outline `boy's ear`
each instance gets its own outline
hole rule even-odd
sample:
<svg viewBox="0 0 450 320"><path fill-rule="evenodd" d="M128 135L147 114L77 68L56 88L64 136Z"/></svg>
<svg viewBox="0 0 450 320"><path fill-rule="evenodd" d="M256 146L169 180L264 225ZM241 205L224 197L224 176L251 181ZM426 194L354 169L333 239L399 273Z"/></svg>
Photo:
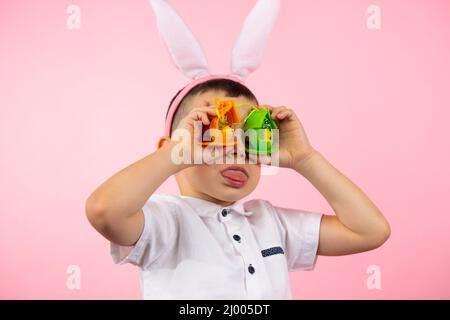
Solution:
<svg viewBox="0 0 450 320"><path fill-rule="evenodd" d="M165 144L166 143L170 141L170 137L168 136L162 136L161 138L160 136L159 142L158 140L157 147L158 149L164 146Z"/></svg>

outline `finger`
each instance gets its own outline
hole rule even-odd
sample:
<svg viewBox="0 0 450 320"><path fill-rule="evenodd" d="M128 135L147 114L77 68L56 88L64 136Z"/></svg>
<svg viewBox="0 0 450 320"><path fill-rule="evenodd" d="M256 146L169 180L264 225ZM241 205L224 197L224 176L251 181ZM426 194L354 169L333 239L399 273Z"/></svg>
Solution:
<svg viewBox="0 0 450 320"><path fill-rule="evenodd" d="M273 113L277 113L281 111L286 109L287 108L283 106L279 106L277 107L273 107L272 112Z"/></svg>
<svg viewBox="0 0 450 320"><path fill-rule="evenodd" d="M190 118L195 121L201 121L203 125L209 125L210 123L210 121L206 113L205 112L197 111L195 112L190 114Z"/></svg>
<svg viewBox="0 0 450 320"><path fill-rule="evenodd" d="M280 111L277 115L277 118L280 120L282 120L286 118L291 118L293 115L293 111L289 109L288 109Z"/></svg>
<svg viewBox="0 0 450 320"><path fill-rule="evenodd" d="M202 118L202 121L204 125L209 125L210 123L210 121L206 113L202 112L201 114Z"/></svg>
<svg viewBox="0 0 450 320"><path fill-rule="evenodd" d="M273 119L277 119L276 118L278 114L286 109L286 107L282 107L284 106L281 107L277 107L273 108L272 112L271 114Z"/></svg>
<svg viewBox="0 0 450 320"><path fill-rule="evenodd" d="M192 109L191 112L204 112L211 115L215 115L215 108L210 106L205 106L203 107L197 107Z"/></svg>
<svg viewBox="0 0 450 320"><path fill-rule="evenodd" d="M284 106L276 106L278 107L273 107L272 112L277 112L277 113L283 110L285 110L288 108Z"/></svg>
<svg viewBox="0 0 450 320"><path fill-rule="evenodd" d="M286 118L287 114L286 112L282 112L278 113L276 117L278 120L282 120Z"/></svg>

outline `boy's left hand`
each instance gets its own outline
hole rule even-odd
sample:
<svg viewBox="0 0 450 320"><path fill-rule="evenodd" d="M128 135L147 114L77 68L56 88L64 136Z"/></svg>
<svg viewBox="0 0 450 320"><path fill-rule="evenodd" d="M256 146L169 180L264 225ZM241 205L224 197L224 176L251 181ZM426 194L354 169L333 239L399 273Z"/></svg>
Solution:
<svg viewBox="0 0 450 320"><path fill-rule="evenodd" d="M300 121L293 110L284 106L275 107L264 105L259 108L267 108L272 111L272 118L278 123L279 129L279 167L295 168L300 162L308 157L315 152L309 141L302 125Z"/></svg>

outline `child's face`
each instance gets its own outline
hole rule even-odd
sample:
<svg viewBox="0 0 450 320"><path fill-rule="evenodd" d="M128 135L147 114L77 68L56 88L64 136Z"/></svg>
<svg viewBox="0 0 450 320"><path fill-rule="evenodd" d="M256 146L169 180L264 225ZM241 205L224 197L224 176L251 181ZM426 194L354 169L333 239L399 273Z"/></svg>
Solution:
<svg viewBox="0 0 450 320"><path fill-rule="evenodd" d="M260 165L254 164L217 164L211 165L203 164L190 167L179 172L176 177L181 193L181 194L192 196L225 205L243 198L252 192L256 187L260 178ZM216 97L226 100L233 99L236 104L254 104L254 101L248 99L242 96L234 98L226 96L224 92L211 90L197 95L190 100L189 108L204 105L213 105ZM237 109L242 120L252 108L249 107L241 107ZM235 157L233 163L237 162Z"/></svg>

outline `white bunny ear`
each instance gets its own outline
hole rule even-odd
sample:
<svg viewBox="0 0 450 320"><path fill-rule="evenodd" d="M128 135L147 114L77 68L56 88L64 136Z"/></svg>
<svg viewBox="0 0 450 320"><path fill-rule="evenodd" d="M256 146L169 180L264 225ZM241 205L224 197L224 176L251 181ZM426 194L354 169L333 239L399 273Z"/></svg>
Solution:
<svg viewBox="0 0 450 320"><path fill-rule="evenodd" d="M268 39L278 16L280 5L280 0L258 0L258 1L246 19L240 34L236 42L232 52L231 69L231 74L237 76L243 80L245 80L249 74L258 68L261 63L262 59Z"/></svg>
<svg viewBox="0 0 450 320"><path fill-rule="evenodd" d="M171 5L164 0L150 0L150 3L156 16L158 28L164 40L171 55L173 61L178 68L182 71L184 75L192 79L196 79L210 74L206 57L199 43L191 31Z"/></svg>

